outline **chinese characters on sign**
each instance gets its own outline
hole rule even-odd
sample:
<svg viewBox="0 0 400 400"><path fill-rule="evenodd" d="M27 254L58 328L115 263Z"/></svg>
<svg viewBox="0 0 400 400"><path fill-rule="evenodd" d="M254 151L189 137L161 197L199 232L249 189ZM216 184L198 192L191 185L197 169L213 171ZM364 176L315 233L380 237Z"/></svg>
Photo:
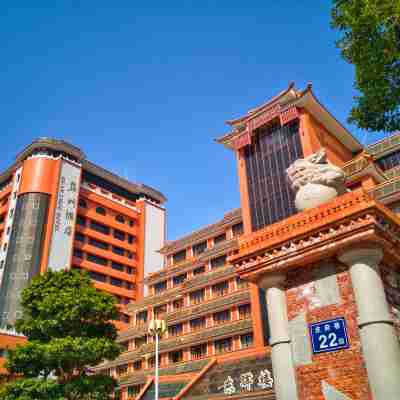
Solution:
<svg viewBox="0 0 400 400"><path fill-rule="evenodd" d="M310 325L310 330L313 352L314 354L335 351L350 348L346 327L346 322L344 318L335 319L314 323Z"/></svg>
<svg viewBox="0 0 400 400"><path fill-rule="evenodd" d="M69 267L70 258L71 256L75 217L78 199L80 176L80 167L74 165L65 161L62 161L57 197L57 201L51 245L48 265L49 269L56 270L60 270Z"/></svg>
<svg viewBox="0 0 400 400"><path fill-rule="evenodd" d="M271 372L267 369L259 371L258 375L250 371L240 374L238 382L235 382L235 379L230 376L226 378L223 385L218 388L220 390L226 395L232 395L236 393L243 392L250 392L256 390L260 390L272 389L273 385L273 380Z"/></svg>

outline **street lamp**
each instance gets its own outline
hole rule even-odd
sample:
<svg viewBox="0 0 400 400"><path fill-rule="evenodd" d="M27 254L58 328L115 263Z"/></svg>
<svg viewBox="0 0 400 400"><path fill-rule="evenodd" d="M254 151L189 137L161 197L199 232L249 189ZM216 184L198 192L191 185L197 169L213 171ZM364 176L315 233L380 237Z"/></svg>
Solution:
<svg viewBox="0 0 400 400"><path fill-rule="evenodd" d="M166 329L166 324L164 320L154 319L150 321L148 328L148 333L155 337L155 400L159 400L159 342L159 338L165 333Z"/></svg>

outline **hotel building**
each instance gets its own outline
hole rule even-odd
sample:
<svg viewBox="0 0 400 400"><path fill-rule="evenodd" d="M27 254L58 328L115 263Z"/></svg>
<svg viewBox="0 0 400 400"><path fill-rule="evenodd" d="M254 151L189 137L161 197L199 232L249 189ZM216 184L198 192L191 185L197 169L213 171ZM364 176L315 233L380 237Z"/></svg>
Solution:
<svg viewBox="0 0 400 400"><path fill-rule="evenodd" d="M21 292L37 274L50 270L56 271L66 268L80 269L88 272L96 287L115 296L121 308L128 303L142 298L144 294L144 275L162 266L162 256L155 251L164 245L165 221L164 196L154 189L145 185L130 182L89 161L79 148L60 140L43 138L34 141L17 155L15 163L0 175L0 306L1 328L12 326L20 314L19 298ZM122 312L117 325L121 328L128 323L128 316Z"/></svg>
<svg viewBox="0 0 400 400"><path fill-rule="evenodd" d="M154 339L147 334L148 323L153 318L166 320L167 331L160 341L160 399L179 400L275 399L282 400L397 400L400 395L400 350L399 346L400 298L400 132L365 148L342 126L316 98L310 85L302 92L291 86L258 108L253 109L243 117L228 121L232 131L216 140L235 153L238 166L241 208L226 215L221 221L163 246L164 268L147 276L148 295L128 307L132 325L120 334L118 340L125 349L118 359L99 366L98 370L118 377L121 400L149 400L154 398ZM294 196L285 172L295 161L315 154L323 148L329 162L341 168L345 173L347 190L332 199L302 211L296 209Z"/></svg>

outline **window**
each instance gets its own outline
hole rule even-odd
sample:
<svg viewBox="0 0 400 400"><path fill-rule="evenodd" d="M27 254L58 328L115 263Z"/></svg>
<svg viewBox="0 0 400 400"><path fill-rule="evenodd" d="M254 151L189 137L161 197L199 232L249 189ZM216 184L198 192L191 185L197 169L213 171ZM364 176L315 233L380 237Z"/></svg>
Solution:
<svg viewBox="0 0 400 400"><path fill-rule="evenodd" d="M117 374L120 375L126 374L128 371L128 364L121 364L123 365L118 365L116 369Z"/></svg>
<svg viewBox="0 0 400 400"><path fill-rule="evenodd" d="M135 225L135 221L133 220L129 220L129 226L132 227Z"/></svg>
<svg viewBox="0 0 400 400"><path fill-rule="evenodd" d="M127 267L126 272L128 274L135 274L136 272L136 268L132 267Z"/></svg>
<svg viewBox="0 0 400 400"><path fill-rule="evenodd" d="M132 385L134 386L129 386L127 391L128 395L128 397L135 397L140 393L142 389L142 385ZM140 368L137 369L141 369L142 365L142 362L140 361L138 361L133 364L135 370L135 364L140 363Z"/></svg>
<svg viewBox="0 0 400 400"><path fill-rule="evenodd" d="M136 287L133 283L129 282L125 282L126 289L131 290L135 288Z"/></svg>
<svg viewBox="0 0 400 400"><path fill-rule="evenodd" d="M215 237L214 238L214 245L216 245L226 240L226 234L224 231L224 233L219 235Z"/></svg>
<svg viewBox="0 0 400 400"><path fill-rule="evenodd" d="M104 216L106 215L106 210L102 207L98 206L100 207L96 207L96 213L97 213Z"/></svg>
<svg viewBox="0 0 400 400"><path fill-rule="evenodd" d="M103 274L98 273L93 271L90 271L89 274L91 279L101 282L106 282L106 276Z"/></svg>
<svg viewBox="0 0 400 400"><path fill-rule="evenodd" d="M133 259L134 258L134 254L130 251L129 252L128 250L126 255L128 259Z"/></svg>
<svg viewBox="0 0 400 400"><path fill-rule="evenodd" d="M240 338L241 348L247 348L252 346L253 344L253 334L251 333L247 333L249 334L241 335Z"/></svg>
<svg viewBox="0 0 400 400"><path fill-rule="evenodd" d="M125 218L121 215L116 215L115 218L116 221L120 223L125 223Z"/></svg>
<svg viewBox="0 0 400 400"><path fill-rule="evenodd" d="M213 317L214 324L218 325L221 324L228 322L231 320L231 314L230 310L223 310L225 311L221 311L214 314Z"/></svg>
<svg viewBox="0 0 400 400"><path fill-rule="evenodd" d="M167 304L165 304L158 306L154 307L153 312L154 312L154 316L156 319L159 318L164 315L167 311Z"/></svg>
<svg viewBox="0 0 400 400"><path fill-rule="evenodd" d="M163 282L156 283L154 286L155 293L156 295L161 293L167 289L167 281L163 281Z"/></svg>
<svg viewBox="0 0 400 400"><path fill-rule="evenodd" d="M128 237L128 242L129 244L133 244L134 240L135 240L134 236L133 236L129 234Z"/></svg>
<svg viewBox="0 0 400 400"><path fill-rule="evenodd" d="M174 325L168 327L168 336L173 337L175 337L181 335L183 332L183 327L182 323Z"/></svg>
<svg viewBox="0 0 400 400"><path fill-rule="evenodd" d="M173 301L173 310L175 311L183 308L184 306L184 301L183 299L180 299Z"/></svg>
<svg viewBox="0 0 400 400"><path fill-rule="evenodd" d="M239 236L243 234L243 224L241 223L240 223L233 225L232 228L233 237Z"/></svg>
<svg viewBox="0 0 400 400"><path fill-rule="evenodd" d="M147 344L147 335L144 336L135 338L134 340L134 344L136 349L140 348L141 346Z"/></svg>
<svg viewBox="0 0 400 400"><path fill-rule="evenodd" d="M114 230L114 234L113 232L114 238L115 238L119 240L124 241L125 239L125 233L119 230L115 229Z"/></svg>
<svg viewBox="0 0 400 400"><path fill-rule="evenodd" d="M86 218L82 216L78 215L77 214L76 224L80 225L81 226L86 226Z"/></svg>
<svg viewBox="0 0 400 400"><path fill-rule="evenodd" d="M119 279L115 278L112 277L110 283L115 286L122 287L123 287L123 281Z"/></svg>
<svg viewBox="0 0 400 400"><path fill-rule="evenodd" d="M206 322L205 317L199 317L201 318L197 318L190 321L190 326L191 332L194 332L205 328L206 326Z"/></svg>
<svg viewBox="0 0 400 400"><path fill-rule="evenodd" d="M104 250L108 250L109 246L107 243L103 242L93 238L89 238L89 244L93 246Z"/></svg>
<svg viewBox="0 0 400 400"><path fill-rule="evenodd" d="M183 274L181 274L173 277L173 285L175 286L183 283L187 278L187 274L185 273Z"/></svg>
<svg viewBox="0 0 400 400"><path fill-rule="evenodd" d="M213 285L212 287L212 291L213 295L219 297L228 294L229 290L229 282L227 281Z"/></svg>
<svg viewBox="0 0 400 400"><path fill-rule="evenodd" d="M81 208L87 208L87 202L85 200L80 198L78 203Z"/></svg>
<svg viewBox="0 0 400 400"><path fill-rule="evenodd" d="M240 305L238 308L239 315L239 319L246 319L251 317L251 305L249 304L243 304L245 305Z"/></svg>
<svg viewBox="0 0 400 400"><path fill-rule="evenodd" d="M182 350L179 350L175 351L169 352L169 361L172 363L177 363L182 361L183 359L183 352Z"/></svg>
<svg viewBox="0 0 400 400"><path fill-rule="evenodd" d="M186 258L186 249L185 249L176 253L172 256L173 264L176 264L180 262L185 260Z"/></svg>
<svg viewBox="0 0 400 400"><path fill-rule="evenodd" d="M127 315L123 313L119 313L119 320L127 324L131 323L130 322L130 318L129 315Z"/></svg>
<svg viewBox="0 0 400 400"><path fill-rule="evenodd" d="M142 369L142 360L138 360L138 361L133 362L133 370L137 371Z"/></svg>
<svg viewBox="0 0 400 400"><path fill-rule="evenodd" d="M146 324L148 316L148 314L146 310L142 311L141 311L136 314L136 324L139 326Z"/></svg>
<svg viewBox="0 0 400 400"><path fill-rule="evenodd" d="M117 270L123 272L124 270L124 265L116 262L114 261L112 261L111 265L112 269Z"/></svg>
<svg viewBox="0 0 400 400"><path fill-rule="evenodd" d="M241 277L237 277L236 280L238 290L240 290L248 288L248 282L241 279L239 278Z"/></svg>
<svg viewBox="0 0 400 400"><path fill-rule="evenodd" d="M193 255L196 256L197 256L204 252L207 248L207 241L203 241L205 242L202 242L193 246Z"/></svg>
<svg viewBox="0 0 400 400"><path fill-rule="evenodd" d="M196 268L193 270L193 274L194 276L202 274L205 272L205 266L201 266L201 267Z"/></svg>
<svg viewBox="0 0 400 400"><path fill-rule="evenodd" d="M194 360L202 358L207 356L207 344L205 343L203 344L198 345L190 347L191 358Z"/></svg>
<svg viewBox="0 0 400 400"><path fill-rule="evenodd" d="M83 259L83 254L84 254L82 250L77 248L74 248L73 253L73 255L74 257Z"/></svg>
<svg viewBox="0 0 400 400"><path fill-rule="evenodd" d="M220 354L232 351L232 338L225 338L227 339L218 340L214 342L216 355L217 354Z"/></svg>
<svg viewBox="0 0 400 400"><path fill-rule="evenodd" d="M201 289L190 293L190 304L195 305L193 304L198 304L204 301L205 294L205 290L203 289Z"/></svg>
<svg viewBox="0 0 400 400"><path fill-rule="evenodd" d="M124 249L120 247L116 246L113 246L112 249L113 253L123 256L124 256Z"/></svg>
<svg viewBox="0 0 400 400"><path fill-rule="evenodd" d="M122 342L118 344L121 346L123 352L124 351L128 351L129 349L129 340L124 341L126 342Z"/></svg>
<svg viewBox="0 0 400 400"><path fill-rule="evenodd" d="M104 266L107 266L108 264L108 260L102 257L88 253L86 258L87 258L88 261Z"/></svg>
<svg viewBox="0 0 400 400"><path fill-rule="evenodd" d="M155 359L154 357L150 357L148 360L148 368L154 368L155 366Z"/></svg>
<svg viewBox="0 0 400 400"><path fill-rule="evenodd" d="M223 256L220 256L211 260L211 268L214 269L222 267L226 265L226 255L221 255Z"/></svg>
<svg viewBox="0 0 400 400"><path fill-rule="evenodd" d="M90 225L91 229L92 229L106 235L109 235L110 233L110 229L109 227L105 225L92 220L91 219Z"/></svg>
<svg viewBox="0 0 400 400"><path fill-rule="evenodd" d="M79 232L76 232L75 235L75 240L82 242L85 242L85 236Z"/></svg>

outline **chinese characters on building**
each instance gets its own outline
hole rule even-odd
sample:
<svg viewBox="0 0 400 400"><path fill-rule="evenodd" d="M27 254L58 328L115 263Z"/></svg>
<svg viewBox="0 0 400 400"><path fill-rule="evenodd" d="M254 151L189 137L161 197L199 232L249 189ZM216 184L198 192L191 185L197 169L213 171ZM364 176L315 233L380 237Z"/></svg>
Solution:
<svg viewBox="0 0 400 400"><path fill-rule="evenodd" d="M77 204L78 200L80 176L80 167L63 160L61 168L54 223L48 267L53 270L61 270L69 266L71 256L74 227Z"/></svg>
<svg viewBox="0 0 400 400"><path fill-rule="evenodd" d="M218 388L220 390L226 395L231 395L242 392L250 392L256 390L263 390L272 389L273 385L273 378L271 373L268 369L264 369L254 374L251 370L240 374L239 379L235 380L232 376L228 376L224 381L223 385Z"/></svg>

